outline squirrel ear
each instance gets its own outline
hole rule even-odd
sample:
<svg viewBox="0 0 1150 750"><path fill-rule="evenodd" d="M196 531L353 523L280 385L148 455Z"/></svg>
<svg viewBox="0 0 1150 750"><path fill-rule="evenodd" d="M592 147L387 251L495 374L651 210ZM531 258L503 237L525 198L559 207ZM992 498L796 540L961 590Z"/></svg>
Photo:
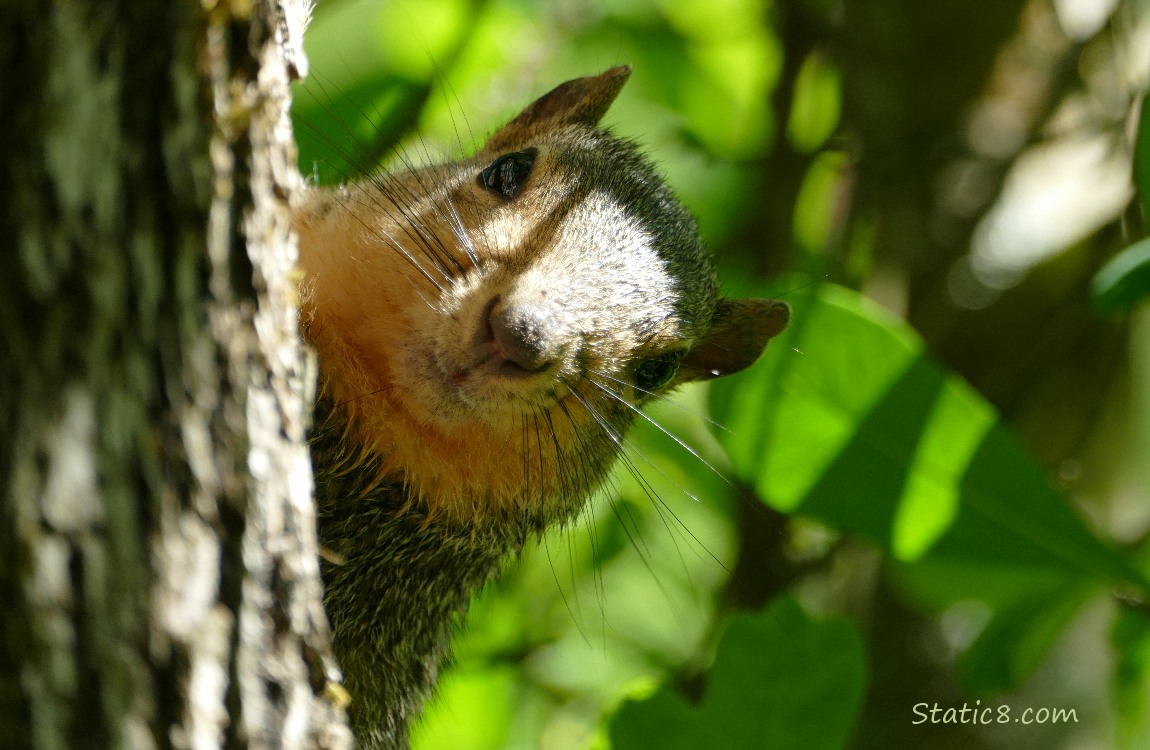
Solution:
<svg viewBox="0 0 1150 750"><path fill-rule="evenodd" d="M530 104L512 120L489 138L486 145L487 150L502 151L540 126L553 127L561 124L580 123L592 126L598 124L630 76L632 69L628 66L616 66L598 75L571 80L559 85Z"/></svg>
<svg viewBox="0 0 1150 750"><path fill-rule="evenodd" d="M682 381L704 380L735 373L753 364L764 350L769 340L786 329L790 315L790 307L782 301L769 299L721 299L712 320L712 328L705 338L694 346L684 358L679 371Z"/></svg>

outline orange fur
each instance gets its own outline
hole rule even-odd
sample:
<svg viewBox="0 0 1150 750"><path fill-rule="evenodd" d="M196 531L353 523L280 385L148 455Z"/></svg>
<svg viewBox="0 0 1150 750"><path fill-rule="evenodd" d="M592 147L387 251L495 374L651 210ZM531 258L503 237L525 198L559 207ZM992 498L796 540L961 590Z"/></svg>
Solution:
<svg viewBox="0 0 1150 750"><path fill-rule="evenodd" d="M304 276L301 331L317 350L323 386L346 412L353 442L378 462L380 478L401 477L414 501L423 503L431 515L459 523L492 520L556 495L564 470L558 449L574 462L572 450L593 419L573 392L532 390L530 383L503 383L489 374L490 365L482 360L471 365L458 341L476 321L495 281L466 278L453 283L454 316L444 311L443 293L387 240L399 231L383 217L359 208L374 202L353 190L338 196L318 194L296 212ZM440 351L460 349L459 364L449 373L430 351L438 339L445 342ZM472 399L453 401L452 391L471 391ZM340 210L324 211L324 199L341 202ZM470 266L470 261L456 248L453 259ZM454 247L454 236L441 238L444 247ZM543 408L553 415L549 423L540 413ZM493 228L482 230L490 240ZM467 289L469 280L481 289Z"/></svg>

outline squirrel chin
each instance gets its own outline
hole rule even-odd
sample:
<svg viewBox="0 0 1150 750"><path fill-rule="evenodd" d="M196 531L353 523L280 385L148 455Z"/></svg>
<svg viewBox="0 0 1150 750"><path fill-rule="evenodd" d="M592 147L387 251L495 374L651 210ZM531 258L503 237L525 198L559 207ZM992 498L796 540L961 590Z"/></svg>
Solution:
<svg viewBox="0 0 1150 750"><path fill-rule="evenodd" d="M434 360L433 352L427 345L407 347L405 357L385 367L373 366L371 378L350 359L334 362L332 340L326 340L325 387L346 415L347 427L362 452L361 462L378 466L378 483L402 481L409 493L408 507L418 505L430 521L480 525L526 511L541 513L559 503L568 503L596 489L602 476L572 470L566 461L553 459L557 446L583 445L594 420L576 394L563 385L533 388L499 373L502 365L491 357L465 373L449 373ZM386 371L391 374L383 383L377 378ZM552 459L540 463L541 452Z"/></svg>
<svg viewBox="0 0 1150 750"><path fill-rule="evenodd" d="M571 486L575 478L565 475L557 462L539 464L539 453L574 441L580 425L552 420L544 425L535 413L522 412L518 419L507 415L506 423L494 425L477 420L450 419L406 412L402 415L392 414L390 420L396 439L387 441L373 425L351 423L351 429L372 435L374 441L364 440L364 449L380 460L381 479L401 480L409 492L408 507L417 503L430 521L482 525L525 511L539 511L596 489L600 477L577 477L580 487ZM551 510L546 516L560 515Z"/></svg>

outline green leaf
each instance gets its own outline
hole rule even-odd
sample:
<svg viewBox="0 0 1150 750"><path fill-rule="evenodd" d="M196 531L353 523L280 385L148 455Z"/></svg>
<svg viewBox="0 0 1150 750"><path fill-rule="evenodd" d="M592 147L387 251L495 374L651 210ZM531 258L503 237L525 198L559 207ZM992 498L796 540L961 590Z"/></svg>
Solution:
<svg viewBox="0 0 1150 750"><path fill-rule="evenodd" d="M665 687L645 701L625 703L612 720L610 732L613 750L695 750L712 747L727 750L827 750L843 747L862 701L865 681L865 663L861 639L852 624L844 619L812 622L794 601L784 598L760 615L737 615L729 621L707 680L707 690L701 706L692 706L676 693Z"/></svg>
<svg viewBox="0 0 1150 750"><path fill-rule="evenodd" d="M1098 271L1091 282L1091 297L1094 308L1101 314L1111 314L1129 310L1138 302L1150 294L1150 239L1144 239L1120 252Z"/></svg>
<svg viewBox="0 0 1150 750"><path fill-rule="evenodd" d="M832 527L876 540L901 562L930 558L1061 571L1063 575L1132 583L1147 591L1146 581L1118 554L1092 534L986 402L961 379L944 371L927 356L918 337L909 327L849 289L824 284L794 301L794 322L750 373L712 388L716 418L731 430L721 435L739 477L753 485L764 500L781 511L815 517Z"/></svg>

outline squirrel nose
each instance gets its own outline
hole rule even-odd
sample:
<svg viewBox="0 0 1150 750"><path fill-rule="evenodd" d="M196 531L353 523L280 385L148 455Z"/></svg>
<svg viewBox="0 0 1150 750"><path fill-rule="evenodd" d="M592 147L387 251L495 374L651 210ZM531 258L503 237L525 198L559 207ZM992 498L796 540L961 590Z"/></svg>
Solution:
<svg viewBox="0 0 1150 750"><path fill-rule="evenodd" d="M553 310L544 303L527 302L507 303L497 296L488 304L486 347L491 354L504 360L520 370L533 373L544 369L558 359L558 322Z"/></svg>

